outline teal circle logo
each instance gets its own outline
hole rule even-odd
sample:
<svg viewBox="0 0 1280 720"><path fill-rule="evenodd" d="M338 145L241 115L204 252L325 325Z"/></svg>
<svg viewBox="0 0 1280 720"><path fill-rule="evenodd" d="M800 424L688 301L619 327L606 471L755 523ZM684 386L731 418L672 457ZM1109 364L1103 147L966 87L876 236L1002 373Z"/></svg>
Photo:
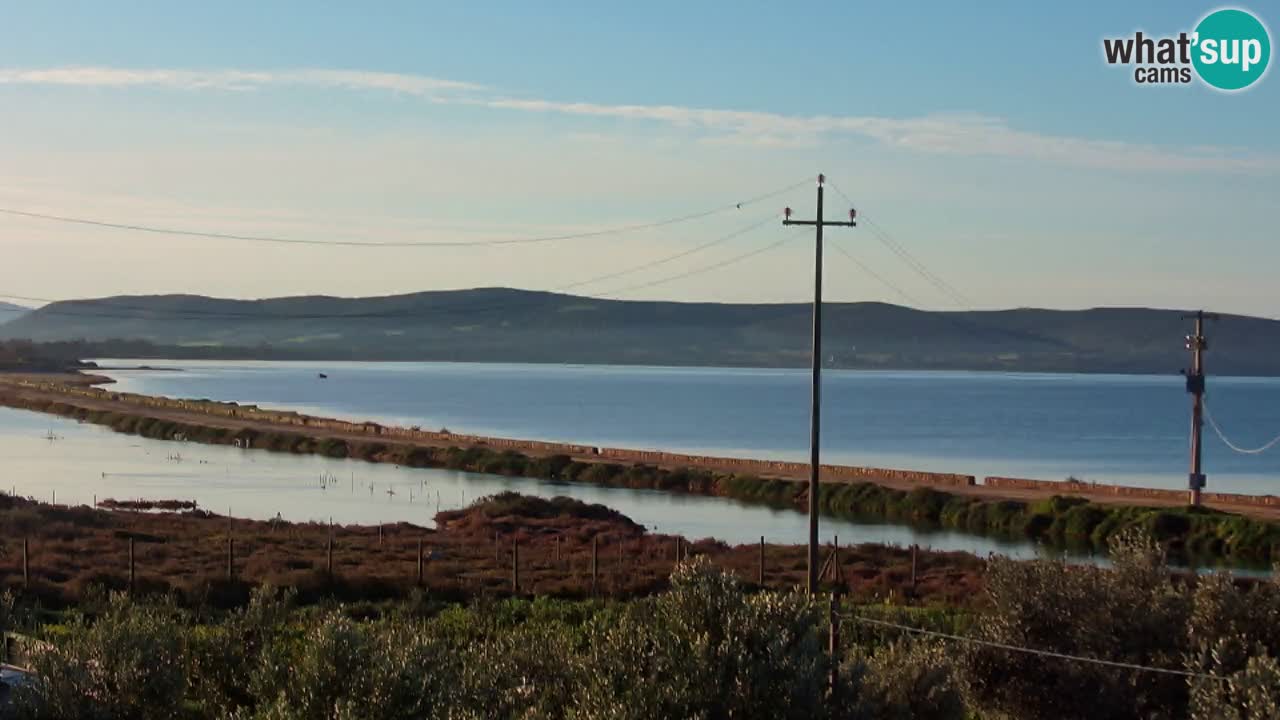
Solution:
<svg viewBox="0 0 1280 720"><path fill-rule="evenodd" d="M1204 82L1218 90L1233 91L1245 89L1261 78L1265 73L1269 63L1271 46L1269 33L1261 21L1249 12L1237 9L1222 9L1211 13L1202 19L1196 28L1192 61L1197 73Z"/></svg>

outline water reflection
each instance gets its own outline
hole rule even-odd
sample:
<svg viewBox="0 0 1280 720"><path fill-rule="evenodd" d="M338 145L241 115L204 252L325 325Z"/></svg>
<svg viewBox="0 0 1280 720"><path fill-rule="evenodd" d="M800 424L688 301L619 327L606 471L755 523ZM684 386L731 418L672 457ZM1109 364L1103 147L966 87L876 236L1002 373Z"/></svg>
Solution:
<svg viewBox="0 0 1280 720"><path fill-rule="evenodd" d="M729 499L670 494L658 491L599 487L435 469L417 469L352 460L153 440L115 433L103 427L36 413L0 407L0 457L5 458L0 487L28 496L68 504L90 504L96 499L194 499L201 508L262 520L278 516L290 521L329 521L346 524L370 524L403 521L430 526L437 511L459 508L480 497L507 490L545 497L563 495L612 507L654 531L696 538L711 537L733 544L757 542L761 536L774 543L804 543L807 538L807 518L801 512L745 504ZM1046 555L1046 549L1026 541L1006 541L943 530L931 531L894 524L825 518L821 527L824 542L837 537L841 543L880 543L904 547L914 543L939 550L1029 558ZM1073 559L1091 561L1087 556L1074 555Z"/></svg>

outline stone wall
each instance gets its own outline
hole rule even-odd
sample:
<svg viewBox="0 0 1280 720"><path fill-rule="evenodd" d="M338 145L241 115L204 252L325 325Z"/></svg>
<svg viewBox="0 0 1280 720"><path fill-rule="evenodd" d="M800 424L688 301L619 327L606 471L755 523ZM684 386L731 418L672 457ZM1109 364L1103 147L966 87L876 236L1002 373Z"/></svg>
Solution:
<svg viewBox="0 0 1280 720"><path fill-rule="evenodd" d="M1188 490L1137 487L1074 481L1056 481L992 476L984 478L983 485L988 488L1045 491L1062 495L1073 495L1117 497L1158 500L1167 502L1184 503L1188 501ZM1201 499L1206 503L1263 506L1280 506L1280 497L1273 495L1252 495L1229 493L1204 492Z"/></svg>

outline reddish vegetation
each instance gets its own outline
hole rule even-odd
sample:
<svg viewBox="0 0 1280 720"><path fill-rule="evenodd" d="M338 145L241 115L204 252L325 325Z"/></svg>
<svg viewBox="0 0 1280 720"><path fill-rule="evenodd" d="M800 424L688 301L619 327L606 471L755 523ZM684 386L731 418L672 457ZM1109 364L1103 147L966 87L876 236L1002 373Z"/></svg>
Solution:
<svg viewBox="0 0 1280 720"><path fill-rule="evenodd" d="M98 502L98 507L114 510L156 510L171 511L194 510L198 507L194 500L119 500L109 498Z"/></svg>
<svg viewBox="0 0 1280 720"><path fill-rule="evenodd" d="M730 546L709 539L692 543L672 536L651 534L624 516L606 508L561 498L549 501L508 494L465 510L439 514L439 531L409 525L333 526L333 576L326 571L330 528L324 524L236 520L199 511L178 513L111 511L49 505L0 495L0 585L22 588L22 541L28 541L30 581L26 591L51 604L73 603L94 585L122 589L128 587L128 539L133 538L137 592L175 593L188 603L232 604L244 601L251 586L261 583L296 587L303 601L327 597L351 600L376 600L408 594L416 583L418 547L421 541L425 558L423 583L431 593L450 598L512 593L513 548L518 548L520 593L578 598L591 594L592 541L597 547L597 592L620 598L664 589L678 546L732 570L753 583L758 571L758 545ZM910 552L878 546L856 546L840 549L841 570L849 592L864 599L910 596ZM920 552L917 599L966 604L981 586L982 561L969 554ZM766 548L766 585L789 588L804 582L805 548L771 545ZM234 578L227 579L228 531L234 539Z"/></svg>

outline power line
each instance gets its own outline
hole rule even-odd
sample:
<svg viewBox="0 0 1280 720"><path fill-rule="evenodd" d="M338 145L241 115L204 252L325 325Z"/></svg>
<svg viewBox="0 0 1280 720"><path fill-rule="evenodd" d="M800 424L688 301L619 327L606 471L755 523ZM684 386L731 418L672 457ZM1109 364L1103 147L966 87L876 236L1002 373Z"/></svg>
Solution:
<svg viewBox="0 0 1280 720"><path fill-rule="evenodd" d="M958 306L966 306L972 304L965 296L944 280L936 275L895 240L880 226L872 218L866 218L867 227L872 231L873 235L908 265Z"/></svg>
<svg viewBox="0 0 1280 720"><path fill-rule="evenodd" d="M965 296L944 280L930 270L900 243L890 236L885 229L869 217L863 214L860 218L876 238L908 266L958 306L967 306L972 304ZM853 206L853 201L834 181L831 186L849 203Z"/></svg>
<svg viewBox="0 0 1280 720"><path fill-rule="evenodd" d="M48 221L154 234L278 244L389 248L420 247L465 247L521 245L580 239L627 233L668 226L700 219L760 202L783 194L806 184L806 180L726 205L703 211L655 221L584 232L534 237L488 240L457 241L361 241L327 240L237 234L170 228L59 215L0 207L0 213Z"/></svg>
<svg viewBox="0 0 1280 720"><path fill-rule="evenodd" d="M558 292L605 280L614 278L653 268L713 247L759 228L775 219L778 214L774 214L760 221L716 238L706 243L678 253L620 271L561 286L554 291Z"/></svg>
<svg viewBox="0 0 1280 720"><path fill-rule="evenodd" d="M1228 678L1212 674L1107 660L1024 647L935 631L851 614L844 617L853 621L942 639L989 647L1013 652L1122 669L1220 681L1224 681Z"/></svg>
<svg viewBox="0 0 1280 720"><path fill-rule="evenodd" d="M890 282L857 258L838 243L833 243L833 247L858 267L865 273L895 293L909 304L916 307L922 306L917 300L894 284Z"/></svg>
<svg viewBox="0 0 1280 720"><path fill-rule="evenodd" d="M180 310L167 310L141 306L111 303L107 300L105 312L92 309L77 310L68 308L43 310L47 313L73 317L92 317L114 319L133 319L159 317L169 319L241 319L261 321L343 319L392 319L422 316L432 311L444 312L481 313L528 305L527 301L516 304L511 302L475 306L464 303L448 304L430 308L380 312L350 313L306 313L302 314L214 311L194 309ZM556 293L576 287L641 271L696 253L753 231L776 219L777 213L734 230L699 246L632 267L560 286L544 292ZM788 237L776 243L678 274L596 295L580 296L590 299L611 299L610 296L677 280L718 269L764 252L785 242ZM0 293L0 296L21 301L54 303L66 301ZM234 300L229 302L253 302Z"/></svg>
<svg viewBox="0 0 1280 720"><path fill-rule="evenodd" d="M1210 412L1207 403L1203 404L1204 417L1209 423L1211 427L1224 444L1237 453L1254 455L1263 453L1280 443L1280 436L1276 437L1265 444L1256 448L1246 448L1238 446L1228 439L1224 432L1217 423Z"/></svg>
<svg viewBox="0 0 1280 720"><path fill-rule="evenodd" d="M711 264L707 265L676 275L634 285L607 293L603 296L595 299L604 299L630 292L678 280L711 271L716 270L774 249L790 241L793 236L787 236L766 246ZM771 222L775 217L770 217L765 222Z"/></svg>

